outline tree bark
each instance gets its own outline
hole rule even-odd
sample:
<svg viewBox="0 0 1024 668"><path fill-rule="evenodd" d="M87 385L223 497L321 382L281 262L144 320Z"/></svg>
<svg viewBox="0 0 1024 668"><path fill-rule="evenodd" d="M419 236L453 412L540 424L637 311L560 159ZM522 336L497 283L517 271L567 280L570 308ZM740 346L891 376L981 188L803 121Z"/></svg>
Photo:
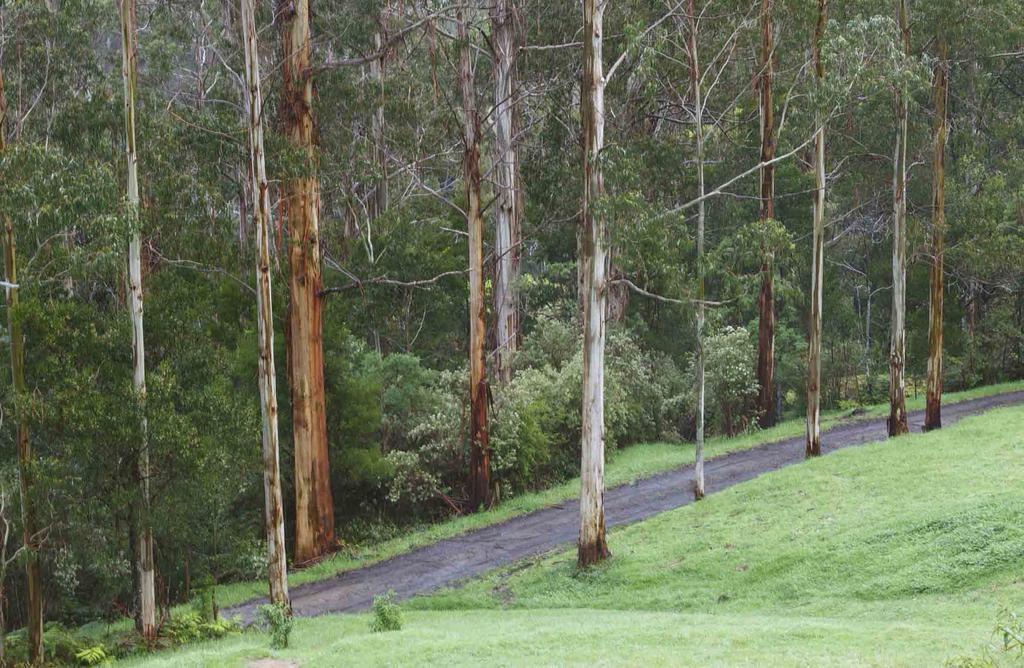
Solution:
<svg viewBox="0 0 1024 668"><path fill-rule="evenodd" d="M774 218L774 160L776 149L773 92L774 39L772 15L775 0L762 0L761 17L762 40L760 57L759 100L761 147L760 192L760 221L764 224ZM776 424L774 381L775 351L774 257L770 249L762 245L761 284L758 303L759 316L757 376L759 387L758 407L759 411L759 423L762 429Z"/></svg>
<svg viewBox="0 0 1024 668"><path fill-rule="evenodd" d="M125 145L127 170L126 197L128 213L132 226L128 256L128 289L133 358L133 385L141 412L140 437L142 441L137 460L137 474L140 486L140 499L137 511L138 522L136 567L139 597L136 624L143 637L151 641L156 635L155 571L153 538L149 515L150 497L149 483L150 471L147 421L145 416L146 380L144 333L144 296L142 279L138 171L135 125L135 98L137 74L136 0L120 0L120 13L122 33L122 75L124 91Z"/></svg>
<svg viewBox="0 0 1024 668"><path fill-rule="evenodd" d="M820 109L816 114L815 157L815 173L816 179L813 218L812 251L812 276L808 352L806 453L809 457L821 455L820 430L820 389L821 367L823 270L826 185L825 176L825 122L823 113ZM818 0L818 16L814 33L813 54L816 81L819 88L823 85L825 76L822 47L827 20L828 0Z"/></svg>
<svg viewBox="0 0 1024 668"><path fill-rule="evenodd" d="M490 455L487 407L489 391L486 371L485 342L486 338L483 263L483 217L481 200L480 133L481 122L476 103L474 85L474 73L467 23L462 9L457 16L460 45L459 70L459 82L463 107L463 176L467 198L467 218L469 257L469 344L471 423L470 462L470 503L474 511L491 505Z"/></svg>
<svg viewBox="0 0 1024 668"><path fill-rule="evenodd" d="M704 159L703 100L701 86L701 75L697 48L698 20L695 0L688 0L688 35L687 48L689 61L691 94L693 98L697 161L698 190L697 239L697 294L696 341L697 354L696 364L697 403L694 494L697 500L703 499L705 492L704 453L705 437L705 415L706 397L704 336L705 314L705 259L704 255L705 235L705 171Z"/></svg>
<svg viewBox="0 0 1024 668"><path fill-rule="evenodd" d="M28 651L31 664L36 665L44 663L43 628L43 605L42 582L38 543L39 529L33 494L33 470L28 413L25 403L28 397L24 368L25 350L25 339L21 323L15 314L19 301L16 243L12 221L5 211L2 217L4 228L4 280L11 285L6 288L6 298L12 379L15 396L17 457L23 540L26 550L24 561L27 585L27 600L26 623L28 634ZM6 150L6 123L7 107L2 68L0 68L0 155ZM0 606L4 602L0 596Z"/></svg>
<svg viewBox="0 0 1024 668"><path fill-rule="evenodd" d="M890 352L890 413L887 423L889 436L897 436L909 432L905 399L905 369L906 267L907 165L906 160L908 136L908 89L904 84L896 93L897 132L894 157L893 196L893 253L892 257L893 289ZM898 17L905 57L910 57L910 30L907 12L907 0L897 0Z"/></svg>
<svg viewBox="0 0 1024 668"><path fill-rule="evenodd" d="M289 335L290 353L289 358L293 419L296 511L295 561L300 564L320 558L335 548L334 513L326 425L322 337L322 286L319 218L320 201L316 131L313 113L313 84L311 72L310 0L278 0L277 18L281 25L283 67L282 114L285 133L293 147L301 151L306 157L305 174L288 179L283 185L284 205L290 236L289 261L290 273Z"/></svg>
<svg viewBox="0 0 1024 668"><path fill-rule="evenodd" d="M270 231L271 209L265 159L262 117L263 103L260 82L259 56L253 0L241 0L241 18L248 104L249 171L252 176L253 210L257 241L257 261L256 265L259 366L258 373L262 421L262 448L265 508L265 530L267 541L267 571L271 603L289 606L283 501L280 475L278 413L270 259Z"/></svg>
<svg viewBox="0 0 1024 668"><path fill-rule="evenodd" d="M603 16L608 0L583 0L584 26L584 74L581 101L583 145L583 176L584 183L580 240L580 262L583 280L583 308L584 340L582 376L582 410L580 532L578 546L578 565L584 568L608 557L604 511L604 369L608 258L606 222L603 215L595 212L595 201L603 195L604 185L600 160L604 141L604 131Z"/></svg>
<svg viewBox="0 0 1024 668"><path fill-rule="evenodd" d="M929 347L925 430L941 429L941 404L943 385L943 324L944 288L945 182L945 152L948 128L947 117L947 106L949 75L949 63L945 36L940 34L937 39L938 57L935 67L933 89L935 112L933 143L933 182L932 249L933 259L930 272L929 331ZM974 302L972 298L972 332L973 334Z"/></svg>
<svg viewBox="0 0 1024 668"><path fill-rule="evenodd" d="M373 221L385 213L388 207L389 197L389 186L384 134L385 122L384 95L384 79L385 57L370 59L369 66L370 78L376 89L377 98L371 122L371 135L373 143L373 160L379 172L369 200L369 217ZM374 48L377 53L384 47L384 30L386 23L386 9L382 9L378 19L379 25L374 34Z"/></svg>
<svg viewBox="0 0 1024 668"><path fill-rule="evenodd" d="M490 13L491 23L491 40L493 51L495 157L493 170L495 185L495 269L494 298L496 365L498 381L503 384L511 380L511 363L518 344L519 322L516 272L520 245L517 224L519 201L517 194L517 152L514 133L515 81L515 63L518 47L515 40L515 13L514 0L493 0Z"/></svg>

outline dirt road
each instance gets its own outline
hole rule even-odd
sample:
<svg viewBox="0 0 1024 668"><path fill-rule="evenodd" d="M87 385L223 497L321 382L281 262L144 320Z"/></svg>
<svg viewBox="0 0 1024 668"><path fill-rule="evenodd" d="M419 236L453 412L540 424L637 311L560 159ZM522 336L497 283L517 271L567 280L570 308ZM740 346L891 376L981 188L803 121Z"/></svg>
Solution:
<svg viewBox="0 0 1024 668"><path fill-rule="evenodd" d="M439 542L360 569L349 571L330 579L296 587L291 591L293 610L299 617L366 610L375 596L393 589L400 600L430 592L528 557L535 556L574 543L578 532L578 500L572 500ZM693 502L691 483L694 469L690 465L606 491L606 519L609 526L628 524ZM800 436L707 460L706 467L707 490L710 494L774 470L804 461L804 439ZM822 434L822 454L886 438L885 419L847 421ZM943 406L943 422L947 427L965 416L995 408L1024 403L1024 390ZM256 607L266 600L257 600L223 611L229 617L240 614L245 621L252 620ZM921 431L923 411L910 413L911 431Z"/></svg>

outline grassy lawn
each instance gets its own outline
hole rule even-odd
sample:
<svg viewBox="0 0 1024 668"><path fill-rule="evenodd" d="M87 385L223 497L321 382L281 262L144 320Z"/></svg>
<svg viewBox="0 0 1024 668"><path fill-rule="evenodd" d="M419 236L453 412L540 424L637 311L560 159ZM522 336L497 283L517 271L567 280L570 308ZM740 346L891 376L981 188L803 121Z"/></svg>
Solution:
<svg viewBox="0 0 1024 668"><path fill-rule="evenodd" d="M290 650L271 651L265 634L251 633L152 656L132 666L244 666L251 658L275 656L306 666L379 665L820 665L939 666L954 656L979 653L994 641L992 631L1000 608L1024 609L1024 408L1010 408L971 418L945 430L847 450L760 477L688 506L610 533L613 560L582 575L576 571L574 551L553 554L405 604L405 629L395 633L371 634L368 614L298 620Z"/></svg>
<svg viewBox="0 0 1024 668"><path fill-rule="evenodd" d="M413 530L395 538L380 542L356 546L303 570L289 573L290 586L327 579L341 572L368 565L420 547L482 527L487 526L573 498L579 494L579 479L575 478L549 489L512 498L489 511L459 517ZM692 463L694 459L693 443L652 443L638 445L611 452L606 472L606 485L610 487L623 484ZM804 434L805 422L802 417L787 420L772 428L732 438L720 437L708 440L705 454L709 458ZM225 608L266 594L266 584L263 580L228 584L218 588L218 603ZM981 387L963 392L945 394L944 403L950 403L1024 389L1023 381ZM849 415L850 410L826 412L823 416L823 428L827 429ZM880 417L888 414L888 404L866 407L863 417ZM908 398L908 410L924 409L924 399L922 395L916 398Z"/></svg>

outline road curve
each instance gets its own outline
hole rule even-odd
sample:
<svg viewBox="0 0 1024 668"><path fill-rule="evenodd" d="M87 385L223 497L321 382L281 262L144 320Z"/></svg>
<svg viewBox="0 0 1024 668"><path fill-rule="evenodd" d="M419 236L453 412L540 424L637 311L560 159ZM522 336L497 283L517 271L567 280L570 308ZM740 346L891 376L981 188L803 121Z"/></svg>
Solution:
<svg viewBox="0 0 1024 668"><path fill-rule="evenodd" d="M505 565L574 543L578 533L578 499L574 499L407 552L379 563L348 571L326 580L300 585L291 590L292 611L300 616L363 611L370 607L373 597L392 589L400 600L431 592ZM632 523L692 503L692 464L605 491L606 520L609 527ZM779 441L709 459L706 463L707 493L713 493L761 475L805 460L803 436ZM844 422L822 434L822 454L886 438L885 419L869 419ZM948 426L964 417L996 408L1024 403L1024 390L955 403L943 407L943 422ZM256 599L223 611L226 617L240 616L249 623L254 617L255 609L267 599ZM909 414L911 431L921 430L923 410Z"/></svg>

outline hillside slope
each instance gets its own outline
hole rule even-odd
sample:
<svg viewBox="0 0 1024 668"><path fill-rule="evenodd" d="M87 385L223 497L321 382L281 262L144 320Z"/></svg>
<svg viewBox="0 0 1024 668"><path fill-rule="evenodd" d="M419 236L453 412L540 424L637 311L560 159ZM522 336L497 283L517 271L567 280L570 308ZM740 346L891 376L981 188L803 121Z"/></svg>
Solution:
<svg viewBox="0 0 1024 668"><path fill-rule="evenodd" d="M623 665L938 665L959 654L978 654L993 641L992 630L1000 608L1024 608L1024 493L1024 408L1010 408L965 420L954 428L848 450L766 475L716 494L703 501L612 532L612 562L585 574L575 572L573 552L566 551L503 570L465 586L406 603L406 627L398 633L372 634L365 614L299 620L291 650L271 652L263 635L252 634L150 658L145 666L242 666L255 657L276 655L303 665L479 665L598 664Z"/></svg>

